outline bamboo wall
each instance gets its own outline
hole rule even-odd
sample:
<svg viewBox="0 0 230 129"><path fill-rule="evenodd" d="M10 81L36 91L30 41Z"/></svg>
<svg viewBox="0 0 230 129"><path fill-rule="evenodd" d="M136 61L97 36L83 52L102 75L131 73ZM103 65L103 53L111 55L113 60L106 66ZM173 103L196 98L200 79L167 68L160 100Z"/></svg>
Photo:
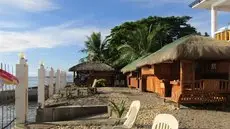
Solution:
<svg viewBox="0 0 230 129"><path fill-rule="evenodd" d="M175 79L179 79L179 65L176 61L176 63L171 63L157 64L151 67L142 67L141 72L142 70L142 78L143 80L143 76L147 76L146 83L146 89L143 90L150 92L155 92L159 94L160 96L164 97L165 95L165 83L169 83L169 81ZM140 85L142 85L141 82Z"/></svg>
<svg viewBox="0 0 230 129"><path fill-rule="evenodd" d="M228 41L230 40L230 30L226 30L222 32L220 32L215 34L215 39L219 40L223 40Z"/></svg>
<svg viewBox="0 0 230 129"><path fill-rule="evenodd" d="M138 81L137 77L130 77L129 81L130 79L130 82L129 87L134 88L138 88Z"/></svg>

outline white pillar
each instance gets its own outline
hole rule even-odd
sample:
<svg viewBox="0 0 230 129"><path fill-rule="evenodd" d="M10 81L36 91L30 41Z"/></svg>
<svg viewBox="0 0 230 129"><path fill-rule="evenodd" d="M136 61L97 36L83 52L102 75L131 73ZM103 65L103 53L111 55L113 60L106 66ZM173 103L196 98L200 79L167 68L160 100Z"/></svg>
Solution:
<svg viewBox="0 0 230 129"><path fill-rule="evenodd" d="M62 88L65 88L66 84L66 72L64 71L63 70L61 75L62 75L61 79L62 77L61 81L62 79Z"/></svg>
<svg viewBox="0 0 230 129"><path fill-rule="evenodd" d="M52 67L49 73L49 96L50 98L53 94L54 88L53 82L54 84L54 71Z"/></svg>
<svg viewBox="0 0 230 129"><path fill-rule="evenodd" d="M65 71L64 73L64 86L68 85L67 84L67 75Z"/></svg>
<svg viewBox="0 0 230 129"><path fill-rule="evenodd" d="M56 79L55 84L56 82L55 87L55 91L57 94L60 89L60 69L58 69L56 73Z"/></svg>
<svg viewBox="0 0 230 129"><path fill-rule="evenodd" d="M60 89L63 89L64 88L63 77L63 71L60 71Z"/></svg>
<svg viewBox="0 0 230 129"><path fill-rule="evenodd" d="M16 86L15 93L15 99L16 117L16 124L23 124L25 123L27 119L28 103L28 66L25 59L23 55L21 55L19 64L16 64L16 77L18 78L19 82L20 83Z"/></svg>
<svg viewBox="0 0 230 129"><path fill-rule="evenodd" d="M214 6L212 6L211 11L211 34L212 38L215 38L215 33L217 30L217 9L216 11Z"/></svg>
<svg viewBox="0 0 230 129"><path fill-rule="evenodd" d="M41 108L44 108L45 100L45 69L43 64L41 64L39 69L38 70L38 103L42 104L41 105Z"/></svg>

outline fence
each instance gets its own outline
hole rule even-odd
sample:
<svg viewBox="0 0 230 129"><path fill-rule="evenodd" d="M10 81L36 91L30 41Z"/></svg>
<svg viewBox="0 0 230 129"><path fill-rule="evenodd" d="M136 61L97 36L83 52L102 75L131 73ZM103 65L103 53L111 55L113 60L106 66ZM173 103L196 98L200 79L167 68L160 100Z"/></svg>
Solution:
<svg viewBox="0 0 230 129"><path fill-rule="evenodd" d="M16 66L15 71L13 66L5 65L7 64L0 63L1 76L5 75L1 73L7 70L7 72L12 74L16 73L16 76L19 82L17 86L13 85L7 85L4 83L2 83L6 81L0 79L0 125L1 129L10 128L14 127L14 125L23 125L27 122L28 108L28 96L29 92L28 87L28 66L27 61L23 55L20 58L19 62ZM57 70L56 75L52 67L49 72L45 70L44 66L45 65L41 64L39 69L38 70L38 87L37 91L38 99L38 103L42 104L42 107L44 107L45 101L45 94L46 94L50 95L48 97L53 95L54 93L59 91L66 86L66 75L65 71ZM48 86L46 89L51 90L46 93L45 92L45 86L46 88L45 82L46 74L49 78ZM54 76L56 76L55 80ZM55 81L55 86L54 84Z"/></svg>
<svg viewBox="0 0 230 129"><path fill-rule="evenodd" d="M0 95L0 125L1 129L10 128L12 128L14 126L14 122L16 118L15 111L15 86L13 85L8 85L4 84L2 80L0 80L0 90L1 88ZM14 74L14 70L13 66L8 65L1 63L0 69L8 72L12 74Z"/></svg>

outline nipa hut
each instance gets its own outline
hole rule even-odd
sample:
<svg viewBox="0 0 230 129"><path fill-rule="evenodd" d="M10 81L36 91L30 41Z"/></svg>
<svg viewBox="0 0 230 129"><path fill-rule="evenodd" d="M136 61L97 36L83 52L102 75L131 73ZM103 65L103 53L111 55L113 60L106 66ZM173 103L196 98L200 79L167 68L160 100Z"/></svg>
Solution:
<svg viewBox="0 0 230 129"><path fill-rule="evenodd" d="M133 88L139 88L139 83L140 83L138 78L141 76L139 71L136 67L137 63L145 57L147 56L143 56L141 57L129 64L123 68L122 67L121 72L123 72L126 76L126 80L128 87Z"/></svg>
<svg viewBox="0 0 230 129"><path fill-rule="evenodd" d="M143 91L153 92L157 93L162 97L166 98L179 103L219 103L226 102L228 97L230 96L230 88L229 84L230 80L230 43L225 41L219 41L208 37L204 37L200 36L190 35L177 40L174 42L165 46L158 51L142 59L137 61L135 68L141 74L138 78L139 82L140 82L138 88ZM123 73L127 73L124 70Z"/></svg>
<svg viewBox="0 0 230 129"><path fill-rule="evenodd" d="M85 62L76 65L70 68L69 71L73 72L73 78L76 85L86 85L91 86L95 78L96 79L105 79L106 81L106 85L109 86L113 86L114 84L114 79L115 73L114 68L104 63L98 62Z"/></svg>

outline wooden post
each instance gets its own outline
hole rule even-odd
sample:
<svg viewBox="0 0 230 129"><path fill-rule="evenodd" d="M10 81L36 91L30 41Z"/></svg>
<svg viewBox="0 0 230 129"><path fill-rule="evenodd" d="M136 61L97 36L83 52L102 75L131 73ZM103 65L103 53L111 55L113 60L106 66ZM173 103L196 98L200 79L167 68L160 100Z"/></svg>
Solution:
<svg viewBox="0 0 230 129"><path fill-rule="evenodd" d="M52 67L51 68L51 69L49 73L49 96L50 98L53 94L54 88L54 71Z"/></svg>
<svg viewBox="0 0 230 129"><path fill-rule="evenodd" d="M224 35L225 41L227 41L227 36L228 36L227 32L228 34L227 29L225 32L224 30L225 37Z"/></svg>
<svg viewBox="0 0 230 129"><path fill-rule="evenodd" d="M73 73L73 82L76 76L76 72L74 70Z"/></svg>
<svg viewBox="0 0 230 129"><path fill-rule="evenodd" d="M230 31L227 31L228 35L228 40L230 40Z"/></svg>
<svg viewBox="0 0 230 129"><path fill-rule="evenodd" d="M196 66L196 62L194 60L192 63L192 90L194 90L195 84L195 80Z"/></svg>
<svg viewBox="0 0 230 129"><path fill-rule="evenodd" d="M177 97L178 95L178 98L177 107L180 108L180 99L179 101L180 97L181 93L182 95L183 89L183 61L180 61L180 86L181 90L180 88L180 93L178 93Z"/></svg>
<svg viewBox="0 0 230 129"><path fill-rule="evenodd" d="M16 64L16 77L18 78L19 82L18 86L16 86L15 93L15 100L16 118L16 125L19 124L25 124L26 120L27 120L28 104L28 66L24 57L24 55L21 55L19 64Z"/></svg>
<svg viewBox="0 0 230 129"><path fill-rule="evenodd" d="M44 108L45 100L45 69L43 64L40 64L40 69L38 71L38 103L41 104L41 108Z"/></svg>
<svg viewBox="0 0 230 129"><path fill-rule="evenodd" d="M229 64L228 71L228 76L229 74L228 78L228 82L229 80L228 86L230 87L230 60L228 63ZM230 91L230 88L228 88L229 91L228 92Z"/></svg>
<svg viewBox="0 0 230 129"><path fill-rule="evenodd" d="M181 93L183 90L183 63L184 62L180 61L180 81Z"/></svg>

